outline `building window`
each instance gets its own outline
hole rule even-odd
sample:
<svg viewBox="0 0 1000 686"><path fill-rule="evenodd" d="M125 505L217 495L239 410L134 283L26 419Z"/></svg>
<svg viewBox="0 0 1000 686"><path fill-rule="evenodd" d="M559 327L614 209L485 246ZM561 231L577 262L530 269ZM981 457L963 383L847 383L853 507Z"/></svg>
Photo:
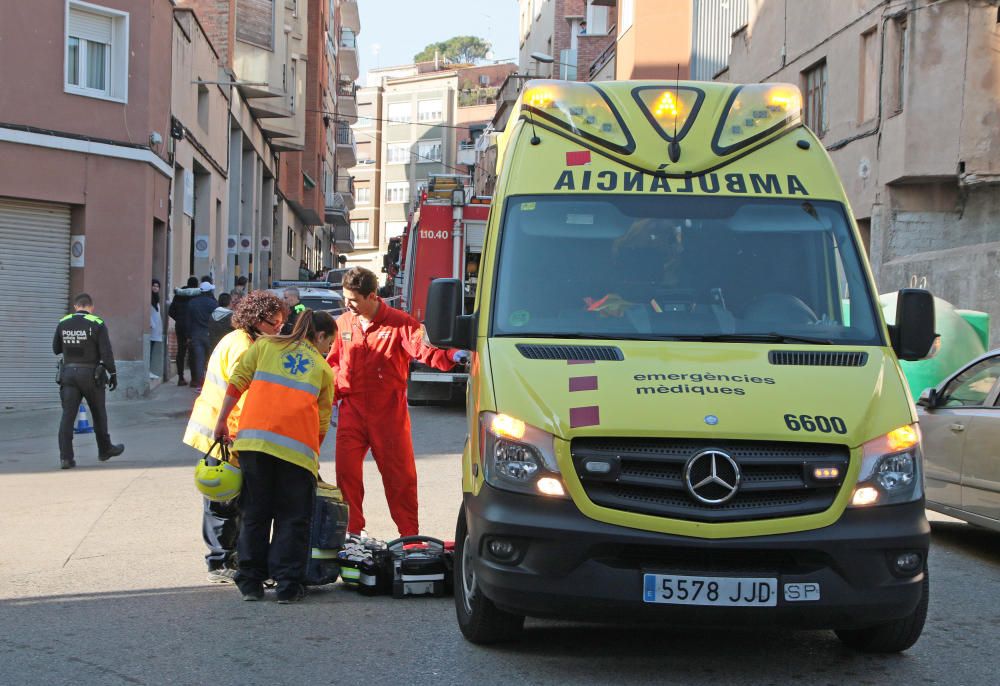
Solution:
<svg viewBox="0 0 1000 686"><path fill-rule="evenodd" d="M356 204L361 205L369 205L371 202L370 186L366 185L357 185L355 188Z"/></svg>
<svg viewBox="0 0 1000 686"><path fill-rule="evenodd" d="M859 122L865 122L874 119L877 114L879 53L878 35L876 29L872 29L861 35L861 57L859 87Z"/></svg>
<svg viewBox="0 0 1000 686"><path fill-rule="evenodd" d="M621 27L618 34L621 35L632 27L634 20L634 15L635 5L634 0L622 0L621 7ZM588 26L588 32L591 30Z"/></svg>
<svg viewBox="0 0 1000 686"><path fill-rule="evenodd" d="M422 100L418 101L418 121L422 122L439 121L442 119L442 102L439 98L432 100Z"/></svg>
<svg viewBox="0 0 1000 686"><path fill-rule="evenodd" d="M890 95L894 112L901 112L904 107L907 69L908 57L908 24L905 16L893 21L893 43L895 47L894 53L894 68L891 77L892 87Z"/></svg>
<svg viewBox="0 0 1000 686"><path fill-rule="evenodd" d="M391 183L387 184L386 202L390 203L403 203L407 202L409 193L409 183L405 182L400 183Z"/></svg>
<svg viewBox="0 0 1000 686"><path fill-rule="evenodd" d="M402 236L407 224L407 221L387 221L385 224L385 238L390 239L394 237Z"/></svg>
<svg viewBox="0 0 1000 686"><path fill-rule="evenodd" d="M128 78L128 13L110 9L88 3L69 0L66 5L65 62L65 92L126 102Z"/></svg>
<svg viewBox="0 0 1000 686"><path fill-rule="evenodd" d="M802 73L805 84L805 118L806 124L817 136L822 137L827 131L828 123L826 103L827 99L827 66L825 60Z"/></svg>
<svg viewBox="0 0 1000 686"><path fill-rule="evenodd" d="M294 258L294 233L291 227L287 227L286 240L286 252L287 256Z"/></svg>
<svg viewBox="0 0 1000 686"><path fill-rule="evenodd" d="M274 0L237 0L236 5L235 39L269 50L273 49L274 21Z"/></svg>
<svg viewBox="0 0 1000 686"><path fill-rule="evenodd" d="M397 164L408 163L410 158L410 143L389 143L387 146L387 163L392 164Z"/></svg>
<svg viewBox="0 0 1000 686"><path fill-rule="evenodd" d="M290 111L295 114L296 108L297 82L297 60L293 58L290 61L290 81L288 85L289 101Z"/></svg>
<svg viewBox="0 0 1000 686"><path fill-rule="evenodd" d="M209 88L204 84L198 84L197 109L197 117L199 125L204 132L208 132L209 128Z"/></svg>
<svg viewBox="0 0 1000 686"><path fill-rule="evenodd" d="M441 144L441 140L430 140L428 141L419 141L417 145L417 163L441 162L442 158Z"/></svg>
<svg viewBox="0 0 1000 686"><path fill-rule="evenodd" d="M390 103L387 108L387 115L388 123L407 123L411 121L411 113L412 109L410 101L400 103Z"/></svg>
<svg viewBox="0 0 1000 686"><path fill-rule="evenodd" d="M370 244L371 242L370 222L367 220L362 221L352 221L351 226L354 236L355 243L362 244Z"/></svg>

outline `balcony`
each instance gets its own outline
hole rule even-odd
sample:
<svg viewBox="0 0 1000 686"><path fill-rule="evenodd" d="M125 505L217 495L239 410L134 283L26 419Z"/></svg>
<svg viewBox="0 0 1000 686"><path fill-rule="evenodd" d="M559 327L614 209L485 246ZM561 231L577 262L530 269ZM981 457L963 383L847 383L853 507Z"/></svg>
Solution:
<svg viewBox="0 0 1000 686"><path fill-rule="evenodd" d="M467 90L459 91L458 96L458 107L471 107L492 104L496 104L500 88L495 86L493 87L480 87Z"/></svg>
<svg viewBox="0 0 1000 686"><path fill-rule="evenodd" d="M616 40L612 40L601 54L590 66L588 72L588 81L613 80L615 75L615 68L617 44Z"/></svg>
<svg viewBox="0 0 1000 686"><path fill-rule="evenodd" d="M460 142L457 158L457 163L461 165L474 166L476 163L477 152L474 143L466 142Z"/></svg>
<svg viewBox="0 0 1000 686"><path fill-rule="evenodd" d="M338 70L341 80L355 81L360 75L357 51L357 41L355 32L343 27L340 34L338 57Z"/></svg>
<svg viewBox="0 0 1000 686"><path fill-rule="evenodd" d="M343 27L349 29L355 33L359 33L361 29L357 0L342 0L340 9L341 11L341 23Z"/></svg>
<svg viewBox="0 0 1000 686"><path fill-rule="evenodd" d="M355 140L353 132L349 126L343 123L338 123L335 137L336 141L336 160L338 168L350 168L356 166L357 162L357 153Z"/></svg>
<svg viewBox="0 0 1000 686"><path fill-rule="evenodd" d="M337 88L337 112L346 123L353 124L357 122L357 117L358 111L356 97L356 92L357 88L355 82L339 81ZM373 122L362 122L365 126L370 126Z"/></svg>
<svg viewBox="0 0 1000 686"><path fill-rule="evenodd" d="M350 211L343 197L343 195L335 191L329 191L324 194L324 218L325 222L334 226L350 226Z"/></svg>
<svg viewBox="0 0 1000 686"><path fill-rule="evenodd" d="M353 252L355 248L354 234L352 229L348 226L336 226L334 229L334 241L338 253L344 254Z"/></svg>
<svg viewBox="0 0 1000 686"><path fill-rule="evenodd" d="M345 174L337 174L335 181L335 186L334 190L336 194L340 196L348 210L353 210L355 207L355 202L354 181L352 176Z"/></svg>

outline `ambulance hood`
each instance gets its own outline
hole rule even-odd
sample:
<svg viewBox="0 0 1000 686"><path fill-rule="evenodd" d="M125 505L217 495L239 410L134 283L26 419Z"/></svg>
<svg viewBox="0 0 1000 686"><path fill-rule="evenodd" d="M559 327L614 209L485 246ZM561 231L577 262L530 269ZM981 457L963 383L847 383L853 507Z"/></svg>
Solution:
<svg viewBox="0 0 1000 686"><path fill-rule="evenodd" d="M492 338L488 344L497 410L565 439L587 436L730 438L835 443L853 446L915 420L915 407L901 399L908 398L895 360L884 348L860 346L800 346L784 344L635 341L569 341ZM560 345L595 345L620 351L619 361L568 362L564 359L529 359L522 351L527 344L533 358Z"/></svg>

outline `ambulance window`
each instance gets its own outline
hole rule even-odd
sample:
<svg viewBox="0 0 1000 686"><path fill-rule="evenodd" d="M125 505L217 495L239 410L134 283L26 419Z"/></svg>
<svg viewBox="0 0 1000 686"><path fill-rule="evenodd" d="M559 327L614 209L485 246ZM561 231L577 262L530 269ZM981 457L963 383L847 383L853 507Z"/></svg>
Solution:
<svg viewBox="0 0 1000 686"><path fill-rule="evenodd" d="M637 338L704 337L737 334L772 334L815 338L839 343L882 344L872 298L859 252L839 203L767 199L600 195L514 197L508 201L501 238L492 335Z"/></svg>

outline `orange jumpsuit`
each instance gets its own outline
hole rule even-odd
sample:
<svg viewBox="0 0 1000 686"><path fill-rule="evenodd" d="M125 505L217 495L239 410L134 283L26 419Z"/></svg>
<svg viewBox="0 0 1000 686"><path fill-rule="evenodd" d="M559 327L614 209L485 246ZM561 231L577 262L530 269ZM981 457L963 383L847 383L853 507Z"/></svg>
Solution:
<svg viewBox="0 0 1000 686"><path fill-rule="evenodd" d="M379 299L379 307L367 330L363 330L358 316L349 311L337 318L337 334L327 359L334 371L339 413L336 441L336 481L350 509L348 532L358 534L364 528L363 501L363 461L370 448L381 475L390 512L401 536L415 535L419 532L416 472L406 394L409 363L413 359L441 370L450 370L454 365L452 357L457 350L443 350L425 344L422 326L416 319Z"/></svg>

